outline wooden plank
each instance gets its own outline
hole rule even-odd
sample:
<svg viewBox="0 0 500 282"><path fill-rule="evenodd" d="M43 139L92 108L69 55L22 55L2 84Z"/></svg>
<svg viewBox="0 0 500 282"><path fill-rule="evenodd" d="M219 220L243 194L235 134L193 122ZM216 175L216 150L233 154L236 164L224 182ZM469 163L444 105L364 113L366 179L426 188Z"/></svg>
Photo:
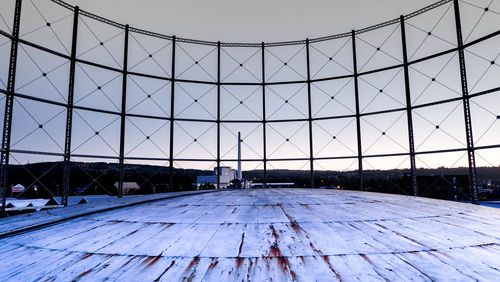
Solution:
<svg viewBox="0 0 500 282"><path fill-rule="evenodd" d="M81 217L0 240L0 265L9 265L8 269L0 269L0 280L110 280L217 281L264 280L285 281L385 280L396 281L421 280L490 280L500 274L500 229L499 210L457 203L401 196L347 191L293 189L251 190L230 191L170 199L108 211Z"/></svg>
<svg viewBox="0 0 500 282"><path fill-rule="evenodd" d="M215 192L206 190L207 191L197 191L177 192L161 194L157 194L134 196L119 198L114 198L108 201L103 201L81 205L71 206L64 208L47 211L42 211L37 213L33 216L32 214L23 214L4 218L0 218L0 226L4 226L0 231L0 236L2 236L30 228L41 227L51 223L82 216L102 211L104 210L125 207L133 205L182 196L197 194Z"/></svg>

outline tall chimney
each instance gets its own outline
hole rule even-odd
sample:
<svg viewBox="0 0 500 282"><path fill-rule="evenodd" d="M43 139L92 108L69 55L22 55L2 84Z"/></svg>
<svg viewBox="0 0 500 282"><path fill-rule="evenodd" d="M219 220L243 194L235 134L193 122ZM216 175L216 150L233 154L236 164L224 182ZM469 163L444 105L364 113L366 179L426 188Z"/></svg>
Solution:
<svg viewBox="0 0 500 282"><path fill-rule="evenodd" d="M238 133L238 179L241 180L242 180L242 176L241 159L241 135L239 131Z"/></svg>

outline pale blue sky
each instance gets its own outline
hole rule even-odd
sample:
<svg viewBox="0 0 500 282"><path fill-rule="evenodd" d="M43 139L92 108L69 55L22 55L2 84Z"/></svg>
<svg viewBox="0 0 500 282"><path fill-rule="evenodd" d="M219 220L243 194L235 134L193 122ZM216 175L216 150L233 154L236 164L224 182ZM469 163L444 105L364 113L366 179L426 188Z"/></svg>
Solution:
<svg viewBox="0 0 500 282"><path fill-rule="evenodd" d="M78 5L83 9L103 15L120 22L157 32L195 39L247 42L298 40L308 37L313 38L362 28L377 23L395 18L436 2L436 0L320 0L206 0L147 0L143 1L131 0L69 0L68 3Z"/></svg>

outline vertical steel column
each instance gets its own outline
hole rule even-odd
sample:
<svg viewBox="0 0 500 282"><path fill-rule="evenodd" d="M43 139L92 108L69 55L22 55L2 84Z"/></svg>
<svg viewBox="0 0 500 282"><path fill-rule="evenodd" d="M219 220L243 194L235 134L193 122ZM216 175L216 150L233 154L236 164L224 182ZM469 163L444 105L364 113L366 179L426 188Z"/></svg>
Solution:
<svg viewBox="0 0 500 282"><path fill-rule="evenodd" d="M77 38L78 29L79 7L75 5L74 12L72 42L70 65L69 82L67 110L66 129L65 141L64 162L63 183L62 204L66 207L68 204L68 199L70 191L70 175L71 153L72 125L72 121L74 98L75 71L76 67Z"/></svg>
<svg viewBox="0 0 500 282"><path fill-rule="evenodd" d="M175 99L175 60L176 42L176 38L177 37L173 36L172 41L172 60L171 65L172 63L171 70L171 100L170 123L170 142L169 146L170 146L169 154L170 176L170 188L172 192L174 188L173 168L174 158L173 160L174 152L173 142L174 138L174 127L175 121L174 117L175 113L175 109L174 105Z"/></svg>
<svg viewBox="0 0 500 282"><path fill-rule="evenodd" d="M415 155L414 136L413 125L412 110L411 93L409 73L409 68L407 51L406 34L404 16L400 16L402 43L403 59L405 82L406 101L407 117L408 128L409 146L410 155L411 177L411 190L414 196L417 196L418 194L417 176Z"/></svg>
<svg viewBox="0 0 500 282"><path fill-rule="evenodd" d="M355 33L355 29L352 32L352 39L353 61L353 67L354 75L353 73L354 81L355 98L356 112L356 119L357 131L358 163L359 185L361 190L364 190L363 185L363 164L362 160L363 160L362 154L361 131L360 119L361 119L360 113L359 98L358 70L357 63L356 46Z"/></svg>
<svg viewBox="0 0 500 282"><path fill-rule="evenodd" d="M264 177L263 188L267 188L267 144L266 137L267 133L266 128L267 124L266 117L266 88L265 65L265 43L263 42L261 43L262 57L262 92L262 113L263 135L263 153Z"/></svg>
<svg viewBox="0 0 500 282"><path fill-rule="evenodd" d="M221 174L220 165L221 162L220 157L220 126L221 122L220 119L221 101L220 97L221 87L221 75L220 71L221 67L221 60L220 62L221 56L221 45L220 41L218 41L217 46L217 175L217 189L220 189L220 172Z"/></svg>
<svg viewBox="0 0 500 282"><path fill-rule="evenodd" d="M313 139L313 135L312 124L313 126L312 113L311 81L310 72L310 56L309 43L309 39L306 39L306 56L307 76L307 80L308 102L308 114L309 132L310 166L310 188L315 188L314 179L314 162Z"/></svg>
<svg viewBox="0 0 500 282"><path fill-rule="evenodd" d="M5 106L4 125L3 129L0 174L0 183L2 186L2 208L0 216L4 216L5 214L8 179L8 171L10 152L11 131L12 123L12 118L14 98L17 61L18 48L19 42L19 34L22 0L16 0L13 27L10 56L8 79L7 92Z"/></svg>
<svg viewBox="0 0 500 282"><path fill-rule="evenodd" d="M465 61L464 49L459 4L458 0L454 0L454 6L456 26L459 61L461 78L462 94L464 111L466 135L467 141L467 149L469 168L469 187L471 195L472 204L478 204L477 185L477 176L475 159L474 144L470 109L468 88L467 81L467 75Z"/></svg>
<svg viewBox="0 0 500 282"><path fill-rule="evenodd" d="M126 119L126 106L127 88L128 66L128 57L129 25L125 26L124 50L123 67L122 94L121 117L120 143L119 162L119 175L118 192L118 196L120 199L123 195L124 169L124 159L125 141Z"/></svg>

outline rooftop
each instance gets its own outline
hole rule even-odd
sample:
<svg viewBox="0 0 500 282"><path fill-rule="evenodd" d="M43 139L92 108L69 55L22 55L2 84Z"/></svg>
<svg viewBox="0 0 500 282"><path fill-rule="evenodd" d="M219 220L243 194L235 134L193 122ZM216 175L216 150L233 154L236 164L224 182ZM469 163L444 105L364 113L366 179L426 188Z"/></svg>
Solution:
<svg viewBox="0 0 500 282"><path fill-rule="evenodd" d="M267 189L263 190L234 190L185 195L167 199L155 198L153 202L147 202L82 216L0 239L0 263L9 267L0 269L0 279L33 280L40 279L77 280L81 278L91 280L111 279L156 280L176 281L181 279L216 281L263 281L268 278L278 281L289 280L350 280L354 279L423 280L451 279L460 281L472 279L489 280L500 275L500 209L455 202L376 193L312 189ZM18 216L19 221L30 220L28 215ZM69 212L84 205L66 208ZM0 219L0 225L12 219Z"/></svg>

